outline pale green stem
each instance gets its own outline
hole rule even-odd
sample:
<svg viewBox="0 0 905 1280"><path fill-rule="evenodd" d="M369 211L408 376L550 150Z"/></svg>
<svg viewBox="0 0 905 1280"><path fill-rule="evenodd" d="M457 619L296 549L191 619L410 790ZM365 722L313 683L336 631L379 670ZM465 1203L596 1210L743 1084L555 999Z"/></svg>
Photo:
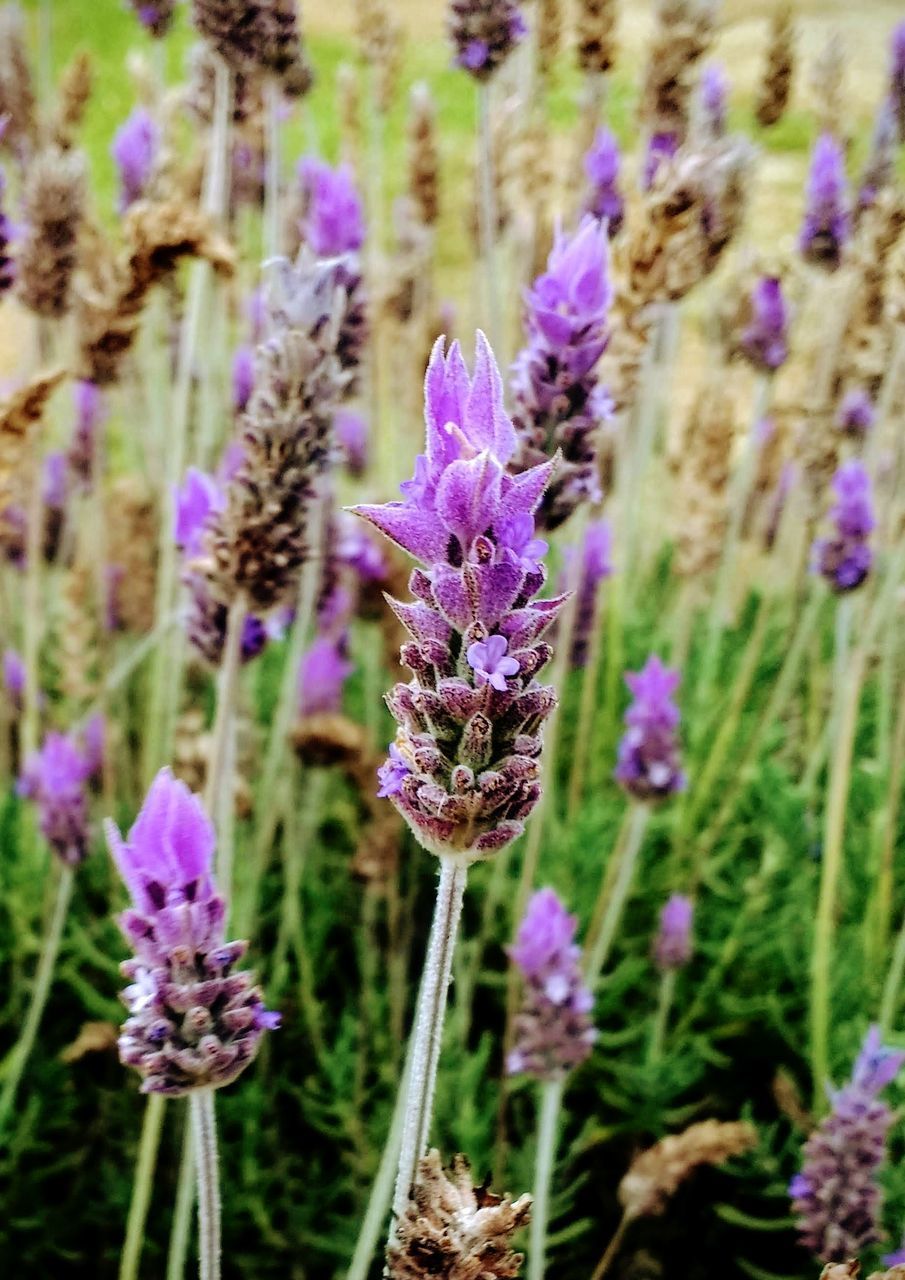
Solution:
<svg viewBox="0 0 905 1280"><path fill-rule="evenodd" d="M497 277L496 247L497 213L495 206L491 112L491 87L489 79L478 85L480 198L478 211L482 267L485 279L488 334L490 342L500 362L504 358L501 347L500 287Z"/></svg>
<svg viewBox="0 0 905 1280"><path fill-rule="evenodd" d="M41 442L42 434L39 427L32 435L31 442L33 452L27 511L26 536L26 555L23 609L23 653L24 675L22 728L22 755L25 760L38 748L41 692L39 666L44 614L41 598L44 557L43 548L44 530L43 477Z"/></svg>
<svg viewBox="0 0 905 1280"><path fill-rule="evenodd" d="M659 987L657 1008L653 1024L648 1053L648 1064L655 1064L661 1058L665 1041L675 991L677 971L672 967L662 973Z"/></svg>
<svg viewBox="0 0 905 1280"><path fill-rule="evenodd" d="M605 1251L594 1270L591 1280L602 1280L608 1272L620 1249L631 1220L625 1213L618 1226Z"/></svg>
<svg viewBox="0 0 905 1280"><path fill-rule="evenodd" d="M213 1089L197 1089L189 1095L197 1175L199 1254L199 1280L221 1280L221 1209L215 1109L215 1094Z"/></svg>
<svg viewBox="0 0 905 1280"><path fill-rule="evenodd" d="M892 1028L896 1012L899 994L905 969L905 916L896 939L892 957L884 984L881 1000L879 1019L881 1038L885 1039Z"/></svg>
<svg viewBox="0 0 905 1280"><path fill-rule="evenodd" d="M176 1198L171 1229L167 1263L166 1280L184 1280L185 1268L190 1236L192 1213L195 1201L195 1154L191 1119L187 1105L184 1109L184 1131Z"/></svg>
<svg viewBox="0 0 905 1280"><path fill-rule="evenodd" d="M278 81L272 75L265 83L265 103L267 134L267 147L265 181L265 213L264 258L266 262L280 254L281 244L280 206L280 180L281 166L280 143L280 114L282 103L282 96Z"/></svg>
<svg viewBox="0 0 905 1280"><path fill-rule="evenodd" d="M51 987L54 970L60 947L74 883L74 867L64 864L60 866L53 912L44 940L35 976L29 1007L20 1036L3 1063L4 1084L0 1098L0 1135L4 1134L23 1074L34 1045Z"/></svg>
<svg viewBox="0 0 905 1280"><path fill-rule="evenodd" d="M598 594L586 665L582 673L582 681L577 728L567 794L566 818L569 822L574 821L583 795L591 737L596 712L598 708L598 689L603 643L604 619L602 615L602 601L603 593L602 588Z"/></svg>
<svg viewBox="0 0 905 1280"><path fill-rule="evenodd" d="M648 805L633 800L628 818L629 824L625 841L614 855L618 860L611 894L603 912L599 930L596 935L589 937L586 949L585 972L589 985L593 988L604 969L625 908L642 846L650 811Z"/></svg>
<svg viewBox="0 0 905 1280"><path fill-rule="evenodd" d="M235 704L241 664L242 639L247 610L246 596L240 591L234 599L228 612L224 645L217 681L217 701L208 759L204 800L206 809L218 832L223 824L225 806L233 803L230 742L233 734ZM218 883L226 896L231 897L231 869L224 865L226 858L220 850L217 872Z"/></svg>
<svg viewBox="0 0 905 1280"><path fill-rule="evenodd" d="M541 1104L538 1122L537 1148L530 1230L530 1247L528 1273L528 1280L544 1280L550 1195L565 1078L561 1076L544 1082L541 1088Z"/></svg>
<svg viewBox="0 0 905 1280"><path fill-rule="evenodd" d="M165 1097L160 1094L152 1094L145 1107L125 1237L119 1268L119 1280L136 1280L144 1241L144 1229L153 1189L153 1178L165 1109Z"/></svg>
<svg viewBox="0 0 905 1280"><path fill-rule="evenodd" d="M450 976L467 875L467 867L446 855L440 858L440 873L435 910L425 963L416 1021L412 1054L411 1076L407 1093L404 1125L393 1202L394 1217L398 1219L407 1207L419 1164L428 1142Z"/></svg>
<svg viewBox="0 0 905 1280"><path fill-rule="evenodd" d="M874 949L868 953L874 956L874 965L886 952L891 924L893 889L893 870L903 773L905 766L905 697L901 697L890 755L886 801L880 816L881 822L882 840L876 890L876 906L871 918L866 921ZM887 1007L887 985L884 989L883 1008ZM890 998L894 1004L895 992ZM890 1005L890 1019L893 1013Z"/></svg>

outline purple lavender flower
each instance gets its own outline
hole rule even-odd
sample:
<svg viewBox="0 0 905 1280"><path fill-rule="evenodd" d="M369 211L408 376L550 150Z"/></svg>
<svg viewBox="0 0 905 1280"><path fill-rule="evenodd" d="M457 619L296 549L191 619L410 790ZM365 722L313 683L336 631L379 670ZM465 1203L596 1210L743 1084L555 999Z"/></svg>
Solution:
<svg viewBox="0 0 905 1280"><path fill-rule="evenodd" d="M317 638L303 656L299 672L299 709L302 716L337 712L341 709L343 687L353 668L346 655L345 637L334 638L323 636Z"/></svg>
<svg viewBox="0 0 905 1280"><path fill-rule="evenodd" d="M515 410L513 417L520 444L513 466L519 471L537 465L560 450L562 459L541 506L540 523L549 530L561 525L581 502L599 499L597 438L601 424L610 416L610 400L597 381L596 366L609 340L605 321L612 294L608 274L608 245L605 225L586 215L573 235L558 233L545 270L526 295L528 344L518 355L512 369L511 387Z"/></svg>
<svg viewBox="0 0 905 1280"><path fill-rule="evenodd" d="M119 917L120 927L136 956L122 965L122 972L133 981L122 994L129 1013L119 1039L120 1060L143 1075L142 1091L181 1096L197 1088L220 1087L233 1081L255 1057L263 1032L279 1025L279 1016L266 1010L252 974L233 970L246 951L246 942L224 942L226 906L217 889L211 869L216 836L199 800L166 769L157 774L126 842L112 821L106 824L107 844L132 898L132 906Z"/></svg>
<svg viewBox="0 0 905 1280"><path fill-rule="evenodd" d="M167 34L173 19L176 4L176 0L128 0L130 6L135 12L138 19L151 35L160 38Z"/></svg>
<svg viewBox="0 0 905 1280"><path fill-rule="evenodd" d="M671 698L680 680L679 673L664 666L658 656L652 655L640 672L626 674L625 680L634 698L624 717L627 728L620 743L615 778L636 799L644 801L660 800L685 787L685 776L681 768L677 740L680 712Z"/></svg>
<svg viewBox="0 0 905 1280"><path fill-rule="evenodd" d="M817 539L814 544L812 559L814 569L822 575L836 593L843 593L859 587L869 574L873 557L868 538L875 525L869 476L862 462L853 459L841 464L832 480L837 502L829 513L836 526L834 536Z"/></svg>
<svg viewBox="0 0 905 1280"><path fill-rule="evenodd" d="M673 159L679 150L681 140L677 132L670 131L652 133L648 139L640 179L641 191L649 191L654 182L661 165Z"/></svg>
<svg viewBox="0 0 905 1280"><path fill-rule="evenodd" d="M222 490L213 477L197 468L190 466L183 483L177 493L175 508L174 540L187 556L194 557L201 552L204 532L210 517L213 513L222 509L223 501Z"/></svg>
<svg viewBox="0 0 905 1280"><path fill-rule="evenodd" d="M0 166L0 299L12 288L16 280L16 264L11 252L11 245L15 234L13 224L3 211L2 204L5 195L6 179L4 170Z"/></svg>
<svg viewBox="0 0 905 1280"><path fill-rule="evenodd" d="M389 744L388 759L378 770L379 788L377 794L379 798L389 798L401 792L405 781L414 771L395 743Z"/></svg>
<svg viewBox="0 0 905 1280"><path fill-rule="evenodd" d="M118 208L121 214L144 195L155 165L159 143L159 129L145 108L137 107L115 133L111 149L111 155L117 166L120 185Z"/></svg>
<svg viewBox="0 0 905 1280"><path fill-rule="evenodd" d="M507 1073L512 1074L526 1073L542 1080L558 1079L587 1059L597 1035L589 1016L594 997L582 979L580 966L581 948L574 942L578 919L568 913L557 894L551 888L542 888L532 896L518 930L516 942L509 950L510 957L521 971L525 985L522 1008L515 1021L514 1046L507 1059Z"/></svg>
<svg viewBox="0 0 905 1280"><path fill-rule="evenodd" d="M45 507L51 511L62 511L65 507L68 495L69 479L67 455L62 451L52 451L44 458L42 494Z"/></svg>
<svg viewBox="0 0 905 1280"><path fill-rule="evenodd" d="M505 60L527 33L527 27L516 0L450 0L448 26L454 50L454 64L470 73L478 80L488 79Z"/></svg>
<svg viewBox="0 0 905 1280"><path fill-rule="evenodd" d="M846 434L858 437L866 435L874 425L876 418L876 411L872 400L868 392L861 388L855 387L845 393L837 411L837 427Z"/></svg>
<svg viewBox="0 0 905 1280"><path fill-rule="evenodd" d="M570 661L573 668L582 668L586 665L591 638L597 619L597 600L601 583L612 574L612 538L609 522L601 519L590 523L586 530L583 544L580 551L580 575L577 582L577 598L573 640ZM562 579L562 588L575 581L574 572L575 548L567 548L565 554L565 572Z"/></svg>
<svg viewBox="0 0 905 1280"><path fill-rule="evenodd" d="M703 70L699 87L701 122L706 137L711 140L717 140L725 136L727 120L727 102L729 90L729 83L723 67L715 63L710 63Z"/></svg>
<svg viewBox="0 0 905 1280"><path fill-rule="evenodd" d="M603 126L596 133L593 144L584 158L583 165L588 184L584 200L584 211L597 218L606 220L608 236L612 239L620 230L624 219L624 199L618 185L621 163L620 149L614 134Z"/></svg>
<svg viewBox="0 0 905 1280"><path fill-rule="evenodd" d="M692 900L684 895L676 893L671 895L661 912L658 932L653 945L653 955L658 969L662 972L682 968L689 962L692 952L692 941L691 932L694 908Z"/></svg>
<svg viewBox="0 0 905 1280"><path fill-rule="evenodd" d="M894 117L897 123L899 141L905 141L905 22L901 22L894 28L890 43L890 71L889 98Z"/></svg>
<svg viewBox="0 0 905 1280"><path fill-rule="evenodd" d="M53 851L68 865L77 866L86 858L89 848L89 839L86 784L91 772L91 763L71 736L51 730L46 736L40 750L32 754L25 763L17 788L20 795L33 801L38 809L40 830Z"/></svg>
<svg viewBox="0 0 905 1280"><path fill-rule="evenodd" d="M12 706L17 712L22 710L25 682L25 668L24 663L19 653L12 649L4 650L2 667L3 673L3 684Z"/></svg>
<svg viewBox="0 0 905 1280"><path fill-rule="evenodd" d="M799 248L804 260L832 272L840 266L845 245L849 237L851 220L848 205L848 196L842 147L831 134L822 134L813 150L807 189L805 213L799 239Z"/></svg>
<svg viewBox="0 0 905 1280"><path fill-rule="evenodd" d="M335 169L315 157L304 157L299 164L299 179L306 199L307 207L301 228L305 240L317 255L327 257L358 251L364 243L365 234L363 208L355 183L351 166L342 163Z"/></svg>
<svg viewBox="0 0 905 1280"><path fill-rule="evenodd" d="M101 776L105 759L107 736L107 730L104 716L100 713L94 713L86 722L81 732L81 748L87 772L87 778L95 780Z"/></svg>
<svg viewBox="0 0 905 1280"><path fill-rule="evenodd" d="M334 417L334 430L336 439L350 474L356 477L361 476L366 469L368 458L368 424L362 415L350 409L339 409Z"/></svg>
<svg viewBox="0 0 905 1280"><path fill-rule="evenodd" d="M895 1079L905 1059L905 1053L883 1048L877 1027L871 1027L855 1065L851 1081L839 1091L828 1091L833 1109L805 1143L803 1169L789 1185L802 1243L825 1262L838 1262L859 1255L863 1248L879 1240L882 1192L876 1177L885 1160L887 1135L894 1117L887 1105L878 1099L879 1092Z"/></svg>
<svg viewBox="0 0 905 1280"><path fill-rule="evenodd" d="M233 403L234 409L237 414L243 413L247 406L254 387L254 350L249 344L241 344L234 352L231 370Z"/></svg>
<svg viewBox="0 0 905 1280"><path fill-rule="evenodd" d="M552 652L541 638L562 607L562 598L535 600L545 578L544 565L515 555L501 534L521 520L520 545L532 536L531 522L553 470L551 460L514 476L506 472L517 445L516 431L504 410L500 375L486 339L478 333L474 375L470 378L457 342L444 356L442 339L434 346L425 382L427 449L416 461L415 476L402 486L403 501L354 509L425 566L414 570L409 583L414 602L389 602L412 638L400 654L414 678L390 691L386 700L400 727L390 767L381 777L382 787L428 851L473 860L505 847L518 835L539 797L540 730L555 703L555 692L535 679ZM401 777L400 756L409 770Z"/></svg>
<svg viewBox="0 0 905 1280"><path fill-rule="evenodd" d="M774 276L764 276L758 280L750 294L751 320L741 335L741 346L744 353L755 366L772 373L784 363L788 354L788 314L780 279Z"/></svg>
<svg viewBox="0 0 905 1280"><path fill-rule="evenodd" d="M388 567L386 557L383 551L360 525L349 525L341 521L338 548L339 560L351 570L361 583L379 583L386 579Z"/></svg>
<svg viewBox="0 0 905 1280"><path fill-rule="evenodd" d="M73 395L75 410L75 419L67 457L69 472L86 489L91 487L94 479L97 448L97 431L105 416L106 408L100 387L93 381L80 380L74 384Z"/></svg>

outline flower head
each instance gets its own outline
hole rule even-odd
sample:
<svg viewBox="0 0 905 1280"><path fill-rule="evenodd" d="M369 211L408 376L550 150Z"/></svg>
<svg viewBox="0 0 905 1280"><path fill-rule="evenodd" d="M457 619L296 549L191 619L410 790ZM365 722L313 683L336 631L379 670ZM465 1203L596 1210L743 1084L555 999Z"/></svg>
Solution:
<svg viewBox="0 0 905 1280"><path fill-rule="evenodd" d="M621 163L620 151L615 135L603 126L597 131L592 146L584 157L583 166L587 182L587 187L584 202L584 211L606 221L607 233L611 239L620 231L624 217L624 199L618 186Z"/></svg>
<svg viewBox="0 0 905 1280"><path fill-rule="evenodd" d="M693 901L685 895L674 893L668 900L661 912L658 933L654 942L653 953L657 967L663 972L684 967L691 958L692 948L691 932L694 909Z"/></svg>
<svg viewBox="0 0 905 1280"><path fill-rule="evenodd" d="M640 180L641 189L646 192L650 190L662 165L674 158L679 150L681 139L677 133L670 131L655 132L648 137Z"/></svg>
<svg viewBox="0 0 905 1280"><path fill-rule="evenodd" d="M160 38L167 34L173 19L176 4L176 0L129 0L129 4L135 12L138 19L151 35Z"/></svg>
<svg viewBox="0 0 905 1280"><path fill-rule="evenodd" d="M26 760L18 786L19 794L33 801L38 809L40 830L52 849L66 865L77 866L86 858L89 848L89 839L86 783L92 771L92 764L72 735L51 731L46 736L40 749Z"/></svg>
<svg viewBox="0 0 905 1280"><path fill-rule="evenodd" d="M846 392L839 406L837 414L837 424L840 430L849 435L860 437L866 435L874 425L876 418L876 412L873 401L867 391L862 388L855 387Z"/></svg>
<svg viewBox="0 0 905 1280"><path fill-rule="evenodd" d="M726 132L727 101L729 90L729 83L723 67L716 63L709 63L703 70L700 83L700 108L703 127L707 137L712 140L720 139Z"/></svg>
<svg viewBox="0 0 905 1280"><path fill-rule="evenodd" d="M22 709L25 683L25 664L19 653L12 649L6 649L3 654L2 667L4 687L12 705L17 711Z"/></svg>
<svg viewBox="0 0 905 1280"><path fill-rule="evenodd" d="M576 548L567 548L565 554L565 572L562 579L562 586L573 585L577 591L577 598L570 660L573 667L580 668L586 665L592 636L597 620L597 603L601 584L612 574L612 535L608 521L601 519L589 523L585 532L583 545L577 552L580 558L576 584L573 567L576 556Z"/></svg>
<svg viewBox="0 0 905 1280"><path fill-rule="evenodd" d="M353 668L346 655L345 637L334 638L323 636L315 640L303 656L299 672L299 708L302 715L307 716L325 712L335 712L341 709L343 687Z"/></svg>
<svg viewBox="0 0 905 1280"><path fill-rule="evenodd" d="M454 63L480 80L489 78L527 34L527 27L516 0L451 0L449 11L449 34L454 47Z"/></svg>
<svg viewBox="0 0 905 1280"><path fill-rule="evenodd" d="M542 1079L556 1078L589 1057L596 1034L589 1017L594 998L582 979L580 967L581 950L574 941L577 927L577 919L568 913L558 895L551 889L545 887L532 896L518 930L516 942L510 949L510 957L521 971L525 984L523 1006L516 1022L514 1046L506 1063L509 1074L525 1072Z"/></svg>
<svg viewBox="0 0 905 1280"><path fill-rule="evenodd" d="M871 1027L856 1061L850 1082L840 1090L830 1091L832 1110L805 1143L803 1168L788 1186L802 1242L826 1262L837 1262L857 1255L868 1245L879 1240L882 1193L876 1177L886 1157L886 1140L894 1115L878 1095L897 1076L905 1060L905 1053L883 1047L877 1027Z"/></svg>
<svg viewBox="0 0 905 1280"><path fill-rule="evenodd" d="M639 800L659 800L685 787L685 777L680 764L679 751L676 738L680 715L672 697L679 683L679 673L666 667L656 655L652 655L640 672L626 674L625 680L634 698L625 715L626 730L620 743L618 761L614 776L625 789Z"/></svg>
<svg viewBox="0 0 905 1280"><path fill-rule="evenodd" d="M87 489L93 483L97 448L97 433L105 415L106 407L102 391L94 381L81 380L76 382L73 391L75 419L68 452L68 466L74 477Z"/></svg>
<svg viewBox="0 0 905 1280"><path fill-rule="evenodd" d="M844 593L861 585L869 574L873 559L869 536L875 526L870 479L865 467L860 461L853 459L841 464L832 480L837 502L830 511L830 519L836 524L833 536L816 539L811 557L814 569L822 575L836 593Z"/></svg>
<svg viewBox="0 0 905 1280"><path fill-rule="evenodd" d="M899 141L905 140L905 20L894 28L890 42L890 61L889 98L897 124Z"/></svg>
<svg viewBox="0 0 905 1280"><path fill-rule="evenodd" d="M362 415L349 409L342 408L336 414L334 420L334 430L338 446L342 452L346 466L353 476L359 476L363 474L367 465L369 437L368 424Z"/></svg>
<svg viewBox="0 0 905 1280"><path fill-rule="evenodd" d="M751 320L741 337L741 349L755 366L772 373L785 362L788 354L788 314L780 279L774 276L764 276L759 279L750 294Z"/></svg>
<svg viewBox="0 0 905 1280"><path fill-rule="evenodd" d="M119 1040L120 1059L143 1074L142 1091L178 1095L203 1087L219 1087L233 1081L255 1056L263 1031L279 1024L276 1015L267 1012L251 974L233 969L245 952L246 943L224 941L225 903L216 890L212 866L215 843L214 830L197 797L164 769L154 781L126 841L112 823L106 824L109 848L132 899L132 906L120 916L120 926L136 957L121 967L133 983L122 994L129 1013Z"/></svg>
<svg viewBox="0 0 905 1280"><path fill-rule="evenodd" d="M836 270L841 263L843 251L850 234L850 218L843 150L832 134L822 134L813 150L806 196L806 207L799 239L799 249L806 261L830 271Z"/></svg>
<svg viewBox="0 0 905 1280"><path fill-rule="evenodd" d="M315 157L304 157L299 165L299 178L306 198L307 210L302 227L304 238L318 256L330 257L359 250L364 243L365 235L363 207L350 165L343 164L334 169Z"/></svg>
<svg viewBox="0 0 905 1280"><path fill-rule="evenodd" d="M159 129L150 115L143 107L137 107L114 135L111 152L118 169L120 185L119 200L119 210L122 214L132 204L143 197L153 172L159 146Z"/></svg>

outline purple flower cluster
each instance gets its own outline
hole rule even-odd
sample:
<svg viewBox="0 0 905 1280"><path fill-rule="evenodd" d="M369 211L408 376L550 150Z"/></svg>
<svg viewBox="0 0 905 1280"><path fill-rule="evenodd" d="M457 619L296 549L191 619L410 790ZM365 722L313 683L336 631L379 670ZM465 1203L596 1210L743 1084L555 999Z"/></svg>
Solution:
<svg viewBox="0 0 905 1280"><path fill-rule="evenodd" d="M653 946L653 955L657 968L662 972L679 969L688 963L692 954L692 926L694 907L692 900L684 895L677 893L671 895L661 912L658 931Z"/></svg>
<svg viewBox="0 0 905 1280"><path fill-rule="evenodd" d="M335 169L316 157L305 157L299 162L298 175L303 194L306 212L300 227L303 238L318 256L331 257L346 253L355 253L362 247L365 237L364 215L361 198L356 188L352 168L347 164L341 164Z"/></svg>
<svg viewBox="0 0 905 1280"><path fill-rule="evenodd" d="M225 942L226 904L217 891L212 872L215 832L198 799L165 769L156 776L126 842L112 821L106 825L108 845L133 903L119 918L120 927L136 956L121 966L131 983L122 994L129 1014L120 1034L119 1050L122 1063L134 1067L143 1075L142 1091L181 1096L196 1088L220 1087L233 1081L255 1057L263 1032L279 1025L279 1015L267 1011L252 974L234 969L248 947L245 942Z"/></svg>
<svg viewBox="0 0 905 1280"><path fill-rule="evenodd" d="M2 662L3 684L11 705L16 712L22 711L25 683L25 666L21 655L13 649L8 649L4 651Z"/></svg>
<svg viewBox="0 0 905 1280"><path fill-rule="evenodd" d="M341 709L343 686L354 668L347 658L345 634L338 636L319 636L303 656L299 672L299 711L304 716L337 712Z"/></svg>
<svg viewBox="0 0 905 1280"><path fill-rule="evenodd" d="M859 215L876 203L880 193L891 186L895 175L896 150L898 139L898 128L891 101L886 100L881 105L876 116L869 153L859 181L857 197L857 214Z"/></svg>
<svg viewBox="0 0 905 1280"><path fill-rule="evenodd" d="M583 164L587 185L584 201L584 212L606 221L607 233L611 239L619 232L624 220L625 201L619 187L621 160L619 146L614 134L603 126L598 130L591 147L584 158Z"/></svg>
<svg viewBox="0 0 905 1280"><path fill-rule="evenodd" d="M16 265L11 250L11 245L14 238L14 227L7 215L3 211L2 205L5 194L6 180L4 170L0 166L0 299L12 288L16 280Z"/></svg>
<svg viewBox="0 0 905 1280"><path fill-rule="evenodd" d="M685 787L685 776L681 768L677 736L680 714L672 698L680 679L679 673L664 666L658 656L652 655L641 671L627 674L625 680L634 698L624 717L627 728L619 744L618 760L614 775L623 788L638 800L647 801L661 800Z"/></svg>
<svg viewBox="0 0 905 1280"><path fill-rule="evenodd" d="M87 783L93 772L95 762L74 736L52 731L46 736L40 749L26 760L17 788L20 795L33 801L37 807L41 832L53 851L68 866L78 866L89 853L89 836Z"/></svg>
<svg viewBox="0 0 905 1280"><path fill-rule="evenodd" d="M454 48L454 64L480 80L489 78L527 34L527 25L516 0L451 0L448 21L450 37Z"/></svg>
<svg viewBox="0 0 905 1280"><path fill-rule="evenodd" d="M851 225L843 150L832 134L822 134L813 150L806 195L805 213L799 239L799 249L805 261L833 272L840 266L844 249L850 234Z"/></svg>
<svg viewBox="0 0 905 1280"><path fill-rule="evenodd" d="M644 161L640 177L640 184L642 191L649 191L652 186L661 166L674 158L679 150L681 140L678 133L669 131L651 133L646 145Z"/></svg>
<svg viewBox="0 0 905 1280"><path fill-rule="evenodd" d="M359 477L364 473L368 462L369 431L367 422L362 415L350 409L340 408L334 418L334 430L337 445L341 452L347 469L352 476Z"/></svg>
<svg viewBox="0 0 905 1280"><path fill-rule="evenodd" d="M97 447L97 433L106 413L106 407L101 389L95 382L82 380L75 383L73 390L75 418L67 455L69 470L74 479L87 490L92 486L95 474Z"/></svg>
<svg viewBox="0 0 905 1280"><path fill-rule="evenodd" d="M855 1064L851 1081L839 1091L830 1091L831 1112L805 1143L803 1169L791 1182L788 1190L797 1216L801 1242L825 1262L839 1262L859 1255L864 1247L880 1239L880 1216L883 1195L876 1177L885 1160L887 1136L894 1114L877 1095L896 1078L905 1060L905 1053L884 1048L877 1028L871 1026Z"/></svg>
<svg viewBox="0 0 905 1280"><path fill-rule="evenodd" d="M855 387L847 391L843 397L837 412L837 427L846 434L856 437L862 437L870 431L876 421L876 410L869 393L862 388Z"/></svg>
<svg viewBox="0 0 905 1280"><path fill-rule="evenodd" d="M711 63L704 68L701 77L699 93L701 125L707 139L715 141L725 136L727 124L727 104L729 89L729 84L725 71L719 64Z"/></svg>
<svg viewBox="0 0 905 1280"><path fill-rule="evenodd" d="M784 363L788 355L788 313L780 279L774 276L763 276L755 285L750 294L751 319L741 336L741 350L755 366L772 373Z"/></svg>
<svg viewBox="0 0 905 1280"><path fill-rule="evenodd" d="M167 34L173 19L176 4L176 0L129 0L129 4L135 12L138 19L151 35L160 38Z"/></svg>
<svg viewBox="0 0 905 1280"><path fill-rule="evenodd" d="M546 269L527 293L525 325L529 340L512 367L511 388L519 447L513 466L520 471L538 465L560 450L561 462L543 500L539 516L541 526L552 530L562 524L581 502L599 500L598 437L602 423L610 416L610 399L597 381L596 366L608 342L607 315L612 295L608 274L608 247L606 226L590 215L585 217L573 235L558 232Z"/></svg>
<svg viewBox="0 0 905 1280"><path fill-rule="evenodd" d="M589 1016L593 1005L593 995L583 980L580 966L581 948L574 942L578 919L568 913L555 891L544 887L532 896L518 930L516 941L509 951L512 960L520 970L525 983L522 1007L515 1021L513 1046L506 1064L508 1074L528 1074L540 1080L557 1079L586 1060L591 1052L596 1033Z"/></svg>
<svg viewBox="0 0 905 1280"><path fill-rule="evenodd" d="M893 30L890 43L890 59L889 100L897 125L899 141L905 141L905 22L900 22Z"/></svg>
<svg viewBox="0 0 905 1280"><path fill-rule="evenodd" d="M143 107L137 107L115 133L111 149L111 155L117 166L120 186L118 207L121 214L127 210L129 206L143 197L154 170L160 141L159 130L149 113Z"/></svg>
<svg viewBox="0 0 905 1280"><path fill-rule="evenodd" d="M557 617L563 598L535 599L546 578L538 541L533 538L533 518L554 469L550 460L513 476L507 469L518 444L515 430L503 407L503 388L494 356L482 333L477 336L474 375L470 377L457 342L444 355L442 338L434 347L425 382L426 453L417 458L414 478L402 486L404 501L354 509L425 566L412 571L409 583L414 602L390 601L395 613L413 639L402 647L401 660L413 672L410 683L396 685L386 698L399 727L394 750L380 774L381 786L428 851L469 861L491 854L515 840L538 800L542 725L555 704L555 692L535 679L552 652L541 637Z"/></svg>
<svg viewBox="0 0 905 1280"><path fill-rule="evenodd" d="M576 608L570 664L574 668L582 668L586 665L591 638L597 619L597 601L601 583L612 574L612 536L609 523L602 519L591 522L586 529L583 543L577 553L580 558L577 582L574 568L576 548L567 548L565 552L565 571L561 579L563 589L573 587L577 592Z"/></svg>
<svg viewBox="0 0 905 1280"><path fill-rule="evenodd" d="M813 568L824 577L835 592L842 593L855 589L862 584L870 572L873 556L868 537L875 527L870 478L861 461L853 459L841 464L832 480L837 502L829 513L835 525L835 535L815 540L813 551Z"/></svg>

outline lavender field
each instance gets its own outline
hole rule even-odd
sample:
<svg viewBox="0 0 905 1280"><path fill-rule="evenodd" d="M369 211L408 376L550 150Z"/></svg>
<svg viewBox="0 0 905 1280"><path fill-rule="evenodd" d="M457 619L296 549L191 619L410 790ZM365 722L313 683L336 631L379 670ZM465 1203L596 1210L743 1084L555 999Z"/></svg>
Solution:
<svg viewBox="0 0 905 1280"><path fill-rule="evenodd" d="M905 14L890 3L574 0L293 0L38 0L0 4L0 1210L0 1260L16 1280L377 1280L819 1280L905 1280L905 511Z"/></svg>

